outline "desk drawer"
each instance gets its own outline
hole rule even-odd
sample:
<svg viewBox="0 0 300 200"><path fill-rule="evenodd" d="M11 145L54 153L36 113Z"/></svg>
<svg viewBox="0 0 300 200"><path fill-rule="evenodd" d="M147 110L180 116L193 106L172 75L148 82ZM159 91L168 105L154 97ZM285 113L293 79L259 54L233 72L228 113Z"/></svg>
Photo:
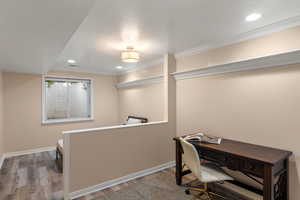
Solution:
<svg viewBox="0 0 300 200"><path fill-rule="evenodd" d="M223 153L206 150L204 149L205 150L200 150L200 157L206 160L208 160L217 163L222 166L226 166L228 168L232 170L239 170L241 166L241 161L239 158L232 156Z"/></svg>
<svg viewBox="0 0 300 200"><path fill-rule="evenodd" d="M241 161L239 158L231 156L226 156L225 161L225 165L228 169L235 170L240 170L241 166L242 159Z"/></svg>
<svg viewBox="0 0 300 200"><path fill-rule="evenodd" d="M264 165L261 163L255 162L257 161L249 160L243 160L242 163L242 167L243 171L256 176L259 177L263 177L264 171Z"/></svg>
<svg viewBox="0 0 300 200"><path fill-rule="evenodd" d="M217 163L222 166L226 166L228 168L232 170L237 170L246 172L255 176L262 177L264 173L264 165L255 161L248 159L242 159L238 157L218 152L216 152L204 149L198 149L200 157L203 159L211 161Z"/></svg>
<svg viewBox="0 0 300 200"><path fill-rule="evenodd" d="M212 151L207 150L203 150L201 149L199 153L200 157L203 159L218 163L218 164L223 165L225 165L226 158L224 154L217 153Z"/></svg>

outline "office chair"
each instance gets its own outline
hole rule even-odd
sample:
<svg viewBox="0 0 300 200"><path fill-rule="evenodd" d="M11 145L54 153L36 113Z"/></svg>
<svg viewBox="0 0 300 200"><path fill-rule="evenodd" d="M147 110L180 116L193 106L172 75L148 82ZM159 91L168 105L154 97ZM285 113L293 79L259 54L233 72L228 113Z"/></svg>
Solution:
<svg viewBox="0 0 300 200"><path fill-rule="evenodd" d="M202 165L200 160L199 155L195 147L184 139L180 138L181 145L183 149L183 153L182 158L183 162L192 172L197 178L200 182L204 184L204 187L202 188L197 187L193 186L188 186L188 189L185 190L186 194L190 194L190 191L196 191L200 192L199 196L202 197L204 194L210 200L211 200L211 196L221 197L219 198L225 199L224 197L218 194L208 191L207 184L213 182L220 182L228 180L234 180L219 168L214 165Z"/></svg>

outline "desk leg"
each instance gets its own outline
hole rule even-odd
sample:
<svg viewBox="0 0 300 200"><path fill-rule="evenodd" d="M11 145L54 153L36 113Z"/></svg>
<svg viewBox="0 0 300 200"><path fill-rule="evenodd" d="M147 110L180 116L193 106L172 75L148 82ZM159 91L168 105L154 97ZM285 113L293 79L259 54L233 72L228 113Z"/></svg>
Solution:
<svg viewBox="0 0 300 200"><path fill-rule="evenodd" d="M176 181L177 185L181 185L182 183L182 158L181 145L179 141L176 141Z"/></svg>
<svg viewBox="0 0 300 200"><path fill-rule="evenodd" d="M275 200L274 197L274 178L273 167L269 165L265 165L264 168L264 188L263 195L264 195L263 199L266 200Z"/></svg>

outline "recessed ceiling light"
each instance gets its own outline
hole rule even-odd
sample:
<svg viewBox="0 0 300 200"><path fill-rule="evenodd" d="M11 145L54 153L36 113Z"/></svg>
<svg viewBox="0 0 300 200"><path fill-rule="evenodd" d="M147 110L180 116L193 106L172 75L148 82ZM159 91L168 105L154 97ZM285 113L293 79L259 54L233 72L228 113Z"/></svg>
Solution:
<svg viewBox="0 0 300 200"><path fill-rule="evenodd" d="M262 15L258 13L253 13L251 14L246 17L246 21L250 22L255 21L256 21L262 17Z"/></svg>
<svg viewBox="0 0 300 200"><path fill-rule="evenodd" d="M67 62L72 65L76 64L76 61L72 59L69 59Z"/></svg>
<svg viewBox="0 0 300 200"><path fill-rule="evenodd" d="M123 66L116 66L116 69L123 69Z"/></svg>

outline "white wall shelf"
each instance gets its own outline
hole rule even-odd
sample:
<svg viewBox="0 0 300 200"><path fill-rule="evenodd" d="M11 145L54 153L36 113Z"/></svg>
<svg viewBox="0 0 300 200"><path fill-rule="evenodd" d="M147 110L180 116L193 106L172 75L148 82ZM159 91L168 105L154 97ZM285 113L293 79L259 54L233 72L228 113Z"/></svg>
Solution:
<svg viewBox="0 0 300 200"><path fill-rule="evenodd" d="M204 76L219 74L231 72L235 72L249 70L265 68L278 66L282 66L291 64L295 64L300 63L300 50L296 50L288 52L261 57L251 59L235 62L228 63L224 64L208 66L209 67L195 69L181 72L176 72L172 73L176 80L190 79L193 78Z"/></svg>
<svg viewBox="0 0 300 200"><path fill-rule="evenodd" d="M118 88L125 88L134 86L138 86L142 85L158 83L162 81L163 81L163 75L157 75L159 76L154 76L138 80L125 82L117 83L116 86Z"/></svg>

